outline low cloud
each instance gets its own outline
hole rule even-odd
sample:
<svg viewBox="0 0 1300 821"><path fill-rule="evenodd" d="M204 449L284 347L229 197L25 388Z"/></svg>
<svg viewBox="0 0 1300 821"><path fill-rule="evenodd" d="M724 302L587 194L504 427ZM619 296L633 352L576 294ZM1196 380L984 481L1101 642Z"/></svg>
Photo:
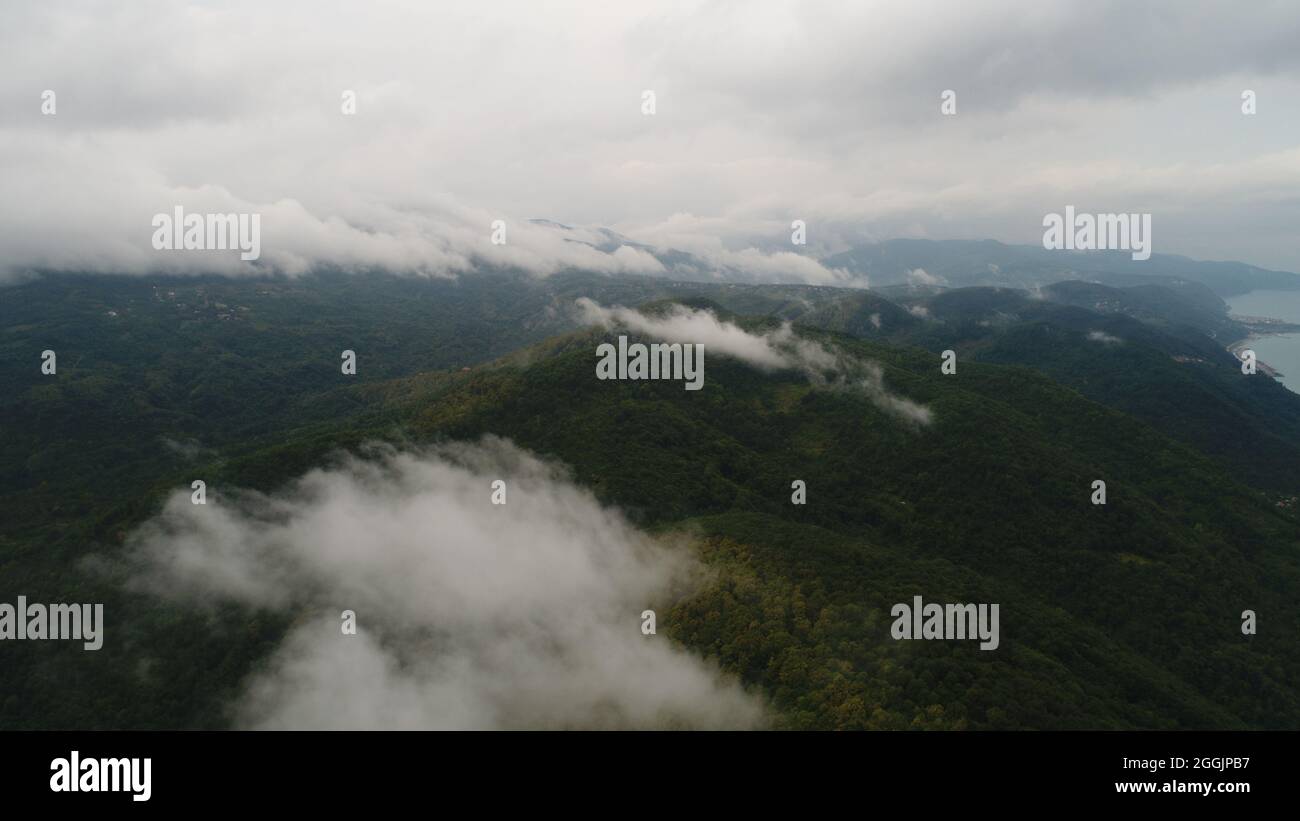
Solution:
<svg viewBox="0 0 1300 821"><path fill-rule="evenodd" d="M670 249L690 256L674 260L672 274L685 278L763 283L791 283L865 289L870 285L868 275L826 266L818 257L843 250L847 247L843 241L819 241L804 247L798 253L789 249L790 224L783 220L704 217L677 211L663 221L625 226L632 235L661 249Z"/></svg>
<svg viewBox="0 0 1300 821"><path fill-rule="evenodd" d="M907 272L906 276L909 284L914 287L919 286L934 286L943 284L947 281L944 278L930 274L920 267Z"/></svg>
<svg viewBox="0 0 1300 821"><path fill-rule="evenodd" d="M175 439L164 436L159 439L166 450L188 461L213 452L212 450L202 445L200 441L194 438Z"/></svg>
<svg viewBox="0 0 1300 821"><path fill-rule="evenodd" d="M1102 331L1096 330L1088 333L1087 337L1089 340L1099 342L1108 345L1113 345L1122 344L1123 340L1120 338Z"/></svg>
<svg viewBox="0 0 1300 821"><path fill-rule="evenodd" d="M701 571L689 550L645 535L569 480L563 471L497 438L475 444L456 444L418 453L378 447L366 458L349 457L332 467L312 471L273 496L249 492L210 494L206 506L191 505L188 492L176 492L159 515L129 537L130 555L140 564L133 587L197 605L230 601L295 615L296 622L234 707L237 726L260 728L553 728L754 727L765 720L759 701L708 663L673 644L663 630L666 608L699 581ZM659 635L642 635L640 615L657 608ZM355 611L358 635L341 634L343 610ZM506 481L506 505L491 504L493 480Z"/></svg>
<svg viewBox="0 0 1300 821"><path fill-rule="evenodd" d="M559 228L500 212L466 206L444 195L413 194L394 204L379 204L359 196L326 208L295 199L260 200L242 197L222 186L177 187L144 172L125 180L99 169L86 166L79 198L55 209L35 210L17 215L0 231L0 245L5 251L0 280L31 270L62 270L130 274L217 274L229 276L301 275L323 266L347 270L383 269L397 273L450 278L482 268L516 268L540 277L571 268L610 274L664 274L664 266L649 252L627 245L598 249L587 240L595 237L592 231ZM171 215L178 205L185 214L258 214L261 228L260 257L242 261L239 250L159 250L152 247L155 214ZM36 172L19 170L6 181L19 200L39 201L47 181ZM505 224L504 244L493 243L493 224L499 220ZM112 209L93 205L112 201ZM64 164L77 163L75 152Z"/></svg>
<svg viewBox="0 0 1300 821"><path fill-rule="evenodd" d="M604 307L585 297L576 301L581 322L611 328L620 327L672 343L703 343L707 353L729 356L764 371L798 370L815 386L828 389L860 391L879 408L908 422L923 425L931 423L932 415L929 408L891 393L884 385L882 368L875 362L848 355L797 335L788 321L777 329L757 334L746 331L733 323L721 320L712 312L673 304L661 315L649 315L622 306Z"/></svg>

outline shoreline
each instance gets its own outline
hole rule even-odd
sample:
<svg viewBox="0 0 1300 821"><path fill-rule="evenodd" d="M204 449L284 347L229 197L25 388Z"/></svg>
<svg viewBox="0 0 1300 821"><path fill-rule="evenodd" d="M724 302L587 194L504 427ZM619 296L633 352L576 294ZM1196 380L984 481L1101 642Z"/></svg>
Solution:
<svg viewBox="0 0 1300 821"><path fill-rule="evenodd" d="M1282 332L1258 331L1252 328L1248 336L1230 343L1226 348L1237 360L1241 361L1241 352L1251 347L1254 342L1265 337L1287 335L1292 332ZM1275 379L1280 379L1285 376L1282 372L1271 366L1257 356L1256 361L1257 370Z"/></svg>

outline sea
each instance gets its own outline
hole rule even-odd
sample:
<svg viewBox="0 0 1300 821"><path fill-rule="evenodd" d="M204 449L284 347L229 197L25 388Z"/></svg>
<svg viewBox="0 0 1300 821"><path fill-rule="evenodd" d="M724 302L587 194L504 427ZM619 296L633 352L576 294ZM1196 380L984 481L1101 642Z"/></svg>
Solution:
<svg viewBox="0 0 1300 821"><path fill-rule="evenodd" d="M1300 291L1257 290L1227 299L1231 314L1261 317L1269 317L1300 325ZM1265 335L1252 341L1251 346L1255 351L1258 358L1282 373L1281 382L1293 392L1300 393L1300 334Z"/></svg>

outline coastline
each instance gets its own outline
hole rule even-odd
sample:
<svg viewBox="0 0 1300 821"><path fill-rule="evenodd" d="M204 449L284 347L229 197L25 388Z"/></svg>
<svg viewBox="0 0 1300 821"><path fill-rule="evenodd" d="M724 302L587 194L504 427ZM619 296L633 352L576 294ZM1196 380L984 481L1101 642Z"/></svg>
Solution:
<svg viewBox="0 0 1300 821"><path fill-rule="evenodd" d="M1235 360L1242 361L1242 351L1250 347L1258 340L1263 339L1267 336L1282 336L1295 331L1258 331L1252 327L1251 332L1243 338L1229 344L1227 350ZM1282 378L1284 374L1263 360L1256 358L1255 363L1256 369L1263 374L1267 374L1276 379Z"/></svg>

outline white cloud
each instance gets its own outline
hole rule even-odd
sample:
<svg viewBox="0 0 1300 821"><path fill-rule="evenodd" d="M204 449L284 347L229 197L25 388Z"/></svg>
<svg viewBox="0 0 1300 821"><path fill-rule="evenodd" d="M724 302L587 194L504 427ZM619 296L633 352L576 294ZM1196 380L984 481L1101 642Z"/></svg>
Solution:
<svg viewBox="0 0 1300 821"><path fill-rule="evenodd" d="M719 320L712 312L692 309L678 305L671 306L663 316L650 316L622 306L604 307L585 297L577 300L580 321L586 324L599 324L607 327L622 326L666 341L690 344L703 343L707 353L728 355L766 371L793 367L796 361L788 354L775 346L771 337L751 334L732 323Z"/></svg>
<svg viewBox="0 0 1300 821"><path fill-rule="evenodd" d="M211 451L198 440L192 437L179 439L164 436L159 439L166 450L177 455L186 460L192 460Z"/></svg>
<svg viewBox="0 0 1300 821"><path fill-rule="evenodd" d="M764 371L788 369L800 371L816 386L829 389L859 391L880 408L908 422L921 425L929 424L932 416L929 408L893 394L884 386L883 371L878 363L848 355L797 335L788 321L777 329L759 334L749 333L733 323L720 320L713 312L674 304L660 315L649 315L621 306L606 308L585 297L576 301L580 321L586 324L597 324L608 328L621 327L662 340L687 344L704 343L706 355L728 355Z"/></svg>
<svg viewBox="0 0 1300 821"><path fill-rule="evenodd" d="M255 270L212 255L156 254L149 246L149 217L172 207L237 206L266 214L265 266L293 273L319 263L446 275L497 262L544 274L573 265L611 272L656 272L649 259L633 250L601 253L523 226L530 216L613 227L635 240L699 253L705 277L861 285L814 260L847 244L899 235L1038 242L1042 215L1070 203L1092 211L1153 213L1161 251L1300 269L1293 228L1300 214L1293 192L1300 178L1300 109L1285 102L1300 98L1300 8L1276 3L1243 15L1235 4L1157 2L1158 13L1134 15L1126 5L1006 0L988 3L750 2L740 5L678 0L653 9L626 3L593 14L586 2L422 4L394 0L345 5L325 15L311 2L141 0L137 3L10 4L0 30L0 112L0 267L11 272L35 266L89 270ZM491 219L509 220L512 240L504 249L487 243ZM790 252L792 219L808 222L808 254ZM1242 116L1239 95L1247 87L1259 94L1259 115ZM939 115L939 92L958 92L957 116ZM657 115L640 114L640 93L649 87L657 93ZM44 89L58 93L58 114L39 113ZM345 88L359 96L356 116L339 112Z"/></svg>
<svg viewBox="0 0 1300 821"><path fill-rule="evenodd" d="M917 268L908 271L906 275L909 284L913 286L931 286L943 284L946 281L941 277L930 274L921 268Z"/></svg>
<svg viewBox="0 0 1300 821"><path fill-rule="evenodd" d="M764 722L759 702L702 660L677 647L664 632L666 607L700 578L700 569L685 546L650 538L570 482L563 471L495 438L417 453L381 448L367 460L348 458L336 467L314 470L275 495L210 491L206 506L191 505L188 491L176 492L159 515L129 537L129 548L142 565L136 586L190 603L228 601L300 615L264 669L250 680L236 710L240 725L279 728L481 728L752 727ZM659 635L641 635L640 613L658 607ZM360 633L342 635L340 612L355 610ZM499 478L507 483L506 505L492 505L491 482Z"/></svg>
<svg viewBox="0 0 1300 821"><path fill-rule="evenodd" d="M1124 341L1120 338L1102 331L1095 330L1087 333L1087 338L1092 341L1100 342L1109 345L1121 344Z"/></svg>

